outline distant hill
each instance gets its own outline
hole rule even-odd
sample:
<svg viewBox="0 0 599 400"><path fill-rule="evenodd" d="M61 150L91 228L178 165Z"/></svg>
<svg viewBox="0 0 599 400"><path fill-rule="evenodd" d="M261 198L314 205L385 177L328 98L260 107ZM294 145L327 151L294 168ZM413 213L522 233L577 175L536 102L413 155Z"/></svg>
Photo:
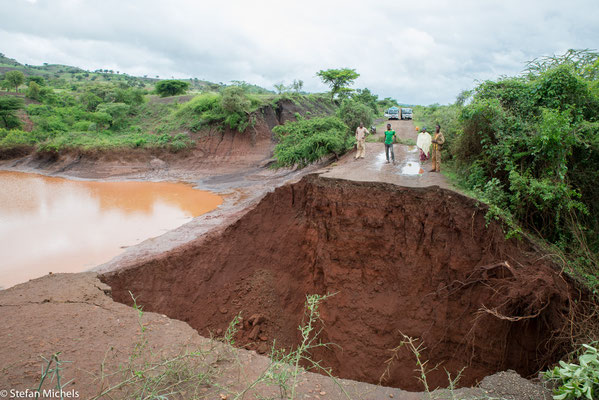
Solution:
<svg viewBox="0 0 599 400"><path fill-rule="evenodd" d="M100 69L93 71L84 70L82 68L58 64L49 64L45 63L40 66L29 65L20 63L16 60L8 57L0 52L0 75L11 70L18 70L23 72L27 76L41 76L47 81L51 83L53 82L63 84L73 82L110 82L117 83L121 82L125 83L129 86L136 86L142 88L149 87L153 87L160 78L144 76L142 77L133 76L113 70L105 69ZM196 78L180 79L189 82L191 91L201 91L212 90L216 91L220 88L227 85L220 83L215 83ZM248 93L265 94L274 92L253 84L245 82L234 82L234 83L243 85Z"/></svg>

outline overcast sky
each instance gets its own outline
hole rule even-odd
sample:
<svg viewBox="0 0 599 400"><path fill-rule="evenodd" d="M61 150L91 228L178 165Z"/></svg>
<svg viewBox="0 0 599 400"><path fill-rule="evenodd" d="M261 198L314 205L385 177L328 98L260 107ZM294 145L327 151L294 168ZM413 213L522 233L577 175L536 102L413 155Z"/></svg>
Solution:
<svg viewBox="0 0 599 400"><path fill-rule="evenodd" d="M0 25L0 52L22 63L39 65L45 62L65 64L92 70L100 68L118 70L127 74L182 78L196 77L216 82L243 80L271 89L275 83L289 84L295 79L303 80L307 91L323 91L328 90L314 74L321 69L349 67L361 74L353 88L368 88L381 97L392 97L401 102L414 104L451 103L462 90L472 88L477 80L494 79L502 75L514 75L522 70L525 62L539 56L560 54L571 48L599 48L599 0L528 0L379 1L279 0L275 1L89 0L0 0L3 16Z"/></svg>

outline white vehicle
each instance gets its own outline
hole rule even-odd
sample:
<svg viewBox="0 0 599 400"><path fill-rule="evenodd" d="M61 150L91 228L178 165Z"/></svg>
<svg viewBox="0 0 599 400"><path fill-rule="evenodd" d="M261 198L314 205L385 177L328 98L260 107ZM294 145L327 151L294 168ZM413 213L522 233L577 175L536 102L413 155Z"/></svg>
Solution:
<svg viewBox="0 0 599 400"><path fill-rule="evenodd" d="M401 108L401 119L404 120L412 120L412 109L410 108Z"/></svg>
<svg viewBox="0 0 599 400"><path fill-rule="evenodd" d="M400 119L400 109L397 107L390 107L385 113L385 117L389 118L390 119Z"/></svg>

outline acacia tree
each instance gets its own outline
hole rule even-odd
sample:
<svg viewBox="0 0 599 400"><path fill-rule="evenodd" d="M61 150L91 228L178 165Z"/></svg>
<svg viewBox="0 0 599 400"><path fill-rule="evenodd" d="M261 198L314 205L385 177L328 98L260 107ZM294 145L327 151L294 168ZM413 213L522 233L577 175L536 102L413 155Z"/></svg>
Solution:
<svg viewBox="0 0 599 400"><path fill-rule="evenodd" d="M286 91L287 87L282 83L278 83L273 85L275 89L277 92L277 94L281 94Z"/></svg>
<svg viewBox="0 0 599 400"><path fill-rule="evenodd" d="M299 93L302 89L304 84L303 80L294 80L291 86L296 93Z"/></svg>
<svg viewBox="0 0 599 400"><path fill-rule="evenodd" d="M23 83L25 79L24 75L21 71L14 70L6 72L5 76L5 80L9 82L12 87L15 87L15 92L18 92L18 87Z"/></svg>
<svg viewBox="0 0 599 400"><path fill-rule="evenodd" d="M172 96L185 93L189 87L189 83L184 81L176 80L163 80L156 83L155 87L156 91L161 97Z"/></svg>
<svg viewBox="0 0 599 400"><path fill-rule="evenodd" d="M342 69L336 69L320 70L316 75L321 78L321 80L331 88L331 100L333 100L336 94L342 91L342 89L347 89L347 86L351 85L360 75L354 69L344 68Z"/></svg>

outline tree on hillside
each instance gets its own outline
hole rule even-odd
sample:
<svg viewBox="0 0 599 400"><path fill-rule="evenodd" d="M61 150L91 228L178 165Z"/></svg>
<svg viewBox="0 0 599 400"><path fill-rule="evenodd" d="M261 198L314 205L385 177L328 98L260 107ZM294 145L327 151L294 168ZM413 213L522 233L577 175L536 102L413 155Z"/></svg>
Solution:
<svg viewBox="0 0 599 400"><path fill-rule="evenodd" d="M287 90L287 86L282 83L278 83L273 85L275 89L277 92L277 94L281 94Z"/></svg>
<svg viewBox="0 0 599 400"><path fill-rule="evenodd" d="M155 88L156 92L162 97L173 96L185 93L189 88L189 83L184 81L176 80L163 80L156 83Z"/></svg>
<svg viewBox="0 0 599 400"><path fill-rule="evenodd" d="M30 81L26 92L26 96L31 99L37 100L39 101L40 100L41 92L40 90L41 86L34 81Z"/></svg>
<svg viewBox="0 0 599 400"><path fill-rule="evenodd" d="M344 87L343 87L338 90L337 95L338 100L342 100L347 99L353 96L355 90L350 88Z"/></svg>
<svg viewBox="0 0 599 400"><path fill-rule="evenodd" d="M224 89L222 93L221 103L221 107L224 112L224 124L229 126L232 129L236 129L240 132L242 132L251 124L251 101L242 87L238 86L229 86Z"/></svg>
<svg viewBox="0 0 599 400"><path fill-rule="evenodd" d="M238 86L229 86L223 90L222 98L221 103L223 110L229 113L245 113L249 112L250 105L250 101L247 97L242 87Z"/></svg>
<svg viewBox="0 0 599 400"><path fill-rule="evenodd" d="M110 116L110 120L107 121L110 128L117 130L125 126L127 121L126 118L130 111L130 106L124 103L107 103L97 106L97 114L107 114Z"/></svg>
<svg viewBox="0 0 599 400"><path fill-rule="evenodd" d="M296 93L299 93L302 89L304 84L303 80L294 80L291 86Z"/></svg>
<svg viewBox="0 0 599 400"><path fill-rule="evenodd" d="M354 69L344 68L342 69L336 69L320 70L316 75L321 78L321 80L331 88L331 101L337 93L341 91L342 88L346 88L350 85L360 76Z"/></svg>
<svg viewBox="0 0 599 400"><path fill-rule="evenodd" d="M355 93L351 98L355 100L370 107L376 116L379 112L377 101L378 101L378 96L374 94L367 88L363 89L357 89Z"/></svg>
<svg viewBox="0 0 599 400"><path fill-rule="evenodd" d="M385 109L389 108L393 106L397 106L398 104L397 100L394 99L389 97L387 97L382 100L380 100L376 103L380 106Z"/></svg>
<svg viewBox="0 0 599 400"><path fill-rule="evenodd" d="M0 88L7 91L9 90L11 86L10 82L9 82L5 79L4 79L0 81Z"/></svg>
<svg viewBox="0 0 599 400"><path fill-rule="evenodd" d="M19 119L16 114L16 111L24 107L24 103L22 99L17 97L9 96L0 96L0 122L4 128L10 129L17 128L21 125Z"/></svg>
<svg viewBox="0 0 599 400"><path fill-rule="evenodd" d="M10 83L12 87L15 87L15 92L18 92L18 87L23 83L25 79L24 75L21 71L13 70L12 71L8 71L5 75L5 79Z"/></svg>
<svg viewBox="0 0 599 400"><path fill-rule="evenodd" d="M367 105L353 99L344 99L338 110L338 116L349 128L349 135L351 136L361 122L366 126L371 126L373 119L373 113L371 108Z"/></svg>
<svg viewBox="0 0 599 400"><path fill-rule="evenodd" d="M26 79L28 83L33 82L41 86L45 86L46 83L44 78L41 76L30 76Z"/></svg>
<svg viewBox="0 0 599 400"><path fill-rule="evenodd" d="M90 90L88 90L81 95L80 94L79 99L83 105L84 105L86 110L92 112L96 110L97 106L103 102L103 99L101 98Z"/></svg>

